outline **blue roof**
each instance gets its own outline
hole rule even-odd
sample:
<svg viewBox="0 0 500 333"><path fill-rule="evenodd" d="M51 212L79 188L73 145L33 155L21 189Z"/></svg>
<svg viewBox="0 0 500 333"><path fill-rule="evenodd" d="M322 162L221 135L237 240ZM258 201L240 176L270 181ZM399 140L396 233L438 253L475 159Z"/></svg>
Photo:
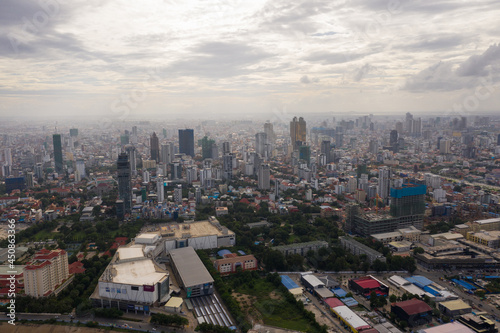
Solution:
<svg viewBox="0 0 500 333"><path fill-rule="evenodd" d="M218 256L224 257L223 256L226 254L231 254L231 251L227 250L228 249L224 249L222 250L221 250L217 252Z"/></svg>
<svg viewBox="0 0 500 333"><path fill-rule="evenodd" d="M424 286L423 289L425 291L433 295L434 296L439 296L440 294L439 292L432 288L428 286Z"/></svg>
<svg viewBox="0 0 500 333"><path fill-rule="evenodd" d="M288 290L297 288L299 287L289 276L285 275L280 275L282 284L288 289Z"/></svg>
<svg viewBox="0 0 500 333"><path fill-rule="evenodd" d="M393 198L401 198L407 196L419 195L426 194L427 187L424 185L417 184L411 183L404 183L401 188L391 188L390 191L390 196Z"/></svg>
<svg viewBox="0 0 500 333"><path fill-rule="evenodd" d="M342 298L346 296L347 294L347 292L341 288L336 288L331 290L337 297Z"/></svg>
<svg viewBox="0 0 500 333"><path fill-rule="evenodd" d="M491 276L486 276L483 278L488 279L500 279L500 276L489 275Z"/></svg>
<svg viewBox="0 0 500 333"><path fill-rule="evenodd" d="M422 289L424 285L425 286L429 285L433 283L434 282L423 276L415 275L414 276L405 279L412 283L418 285L416 284L423 286L421 287Z"/></svg>
<svg viewBox="0 0 500 333"><path fill-rule="evenodd" d="M359 304L355 299L351 297L347 297L347 298L342 299L342 301L346 306L350 307L357 306Z"/></svg>
<svg viewBox="0 0 500 333"><path fill-rule="evenodd" d="M477 288L466 282L462 280L452 279L452 281L459 285L468 290L476 290Z"/></svg>
<svg viewBox="0 0 500 333"><path fill-rule="evenodd" d="M246 253L241 250L236 251L241 255L246 255Z"/></svg>

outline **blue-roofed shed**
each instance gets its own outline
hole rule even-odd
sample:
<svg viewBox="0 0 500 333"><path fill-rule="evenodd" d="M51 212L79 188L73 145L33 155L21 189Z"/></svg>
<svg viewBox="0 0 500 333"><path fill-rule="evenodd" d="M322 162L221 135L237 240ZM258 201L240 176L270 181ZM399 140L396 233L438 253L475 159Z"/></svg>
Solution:
<svg viewBox="0 0 500 333"><path fill-rule="evenodd" d="M342 299L342 301L346 306L350 307L354 307L358 305L359 304L355 299L351 297L347 297L347 298Z"/></svg>
<svg viewBox="0 0 500 333"><path fill-rule="evenodd" d="M334 288L336 289L332 289L332 291L335 295L336 296L340 298L342 298L346 296L347 294L347 292L341 288Z"/></svg>
<svg viewBox="0 0 500 333"><path fill-rule="evenodd" d="M476 290L477 288L466 282L462 280L452 279L452 281L464 288L468 290Z"/></svg>
<svg viewBox="0 0 500 333"><path fill-rule="evenodd" d="M429 286L425 286L424 285L423 290L433 295L434 296L438 296L441 294L436 290L434 289Z"/></svg>
<svg viewBox="0 0 500 333"><path fill-rule="evenodd" d="M241 255L243 256L247 254L241 250L236 251Z"/></svg>
<svg viewBox="0 0 500 333"><path fill-rule="evenodd" d="M297 288L299 288L299 287L289 276L285 275L281 275L281 281L284 286L289 290Z"/></svg>
<svg viewBox="0 0 500 333"><path fill-rule="evenodd" d="M222 249L224 250L221 250L217 252L218 256L223 257L224 257L224 255L228 254L232 254L230 253L232 252L226 249Z"/></svg>

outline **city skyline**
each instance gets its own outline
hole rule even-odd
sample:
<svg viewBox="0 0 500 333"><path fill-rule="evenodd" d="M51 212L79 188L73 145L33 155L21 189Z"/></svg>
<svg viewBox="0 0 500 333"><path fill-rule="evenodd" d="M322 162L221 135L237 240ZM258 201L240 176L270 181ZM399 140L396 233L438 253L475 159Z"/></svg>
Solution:
<svg viewBox="0 0 500 333"><path fill-rule="evenodd" d="M498 67L500 50L497 37L500 25L497 21L500 5L493 1L439 1L430 3L402 1L271 2L217 1L211 4L174 1L152 1L147 7L116 1L67 2L54 0L41 4L25 1L4 1L0 21L4 29L0 36L0 54L4 59L0 104L0 117L29 116L92 117L112 121L154 116L215 118L219 116L248 119L256 117L279 118L283 114L311 115L331 112L339 114L360 113L389 114L398 112L460 114L496 113L500 96Z"/></svg>

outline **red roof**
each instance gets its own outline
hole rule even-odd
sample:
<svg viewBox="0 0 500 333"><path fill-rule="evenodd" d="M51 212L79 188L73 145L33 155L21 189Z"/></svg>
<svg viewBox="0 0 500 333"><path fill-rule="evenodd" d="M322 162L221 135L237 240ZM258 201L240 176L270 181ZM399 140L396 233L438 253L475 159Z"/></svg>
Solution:
<svg viewBox="0 0 500 333"><path fill-rule="evenodd" d="M365 277L367 278L363 278L355 279L354 282L364 289L376 289L380 287L381 286L378 281L375 280L369 277Z"/></svg>
<svg viewBox="0 0 500 333"><path fill-rule="evenodd" d="M238 202L246 204L250 204L250 201L248 199L244 198L242 199Z"/></svg>
<svg viewBox="0 0 500 333"><path fill-rule="evenodd" d="M78 274L83 273L85 272L85 268L83 267L83 263L79 261L76 261L69 265L69 274Z"/></svg>
<svg viewBox="0 0 500 333"><path fill-rule="evenodd" d="M409 315L412 315L432 311L431 307L426 303L423 301L416 299L410 299L412 300L403 301L398 303L394 303L393 306L401 308L404 311Z"/></svg>
<svg viewBox="0 0 500 333"><path fill-rule="evenodd" d="M324 300L325 303L329 305L332 309L339 306L344 306L344 303L337 298L332 297Z"/></svg>

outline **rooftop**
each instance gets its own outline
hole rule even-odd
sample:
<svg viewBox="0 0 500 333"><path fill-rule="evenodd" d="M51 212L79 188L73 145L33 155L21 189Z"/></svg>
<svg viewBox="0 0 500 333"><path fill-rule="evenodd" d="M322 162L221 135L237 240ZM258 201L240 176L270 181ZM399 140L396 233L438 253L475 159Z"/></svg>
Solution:
<svg viewBox="0 0 500 333"><path fill-rule="evenodd" d="M143 258L144 254L142 246L134 245L133 246L127 247L122 247L118 248L117 252L119 261L120 260L124 260L136 258Z"/></svg>
<svg viewBox="0 0 500 333"><path fill-rule="evenodd" d="M451 311L466 309L471 308L469 305L460 299L456 300L449 301L443 302L438 303Z"/></svg>
<svg viewBox="0 0 500 333"><path fill-rule="evenodd" d="M170 250L169 255L181 278L183 283L186 287L209 283L213 283L214 281L210 274L205 267L203 263L192 247L187 247Z"/></svg>
<svg viewBox="0 0 500 333"><path fill-rule="evenodd" d="M205 221L199 221L187 223L171 223L160 227L160 231L162 236L167 238L174 239L183 239L187 237L193 238L210 235L224 236L225 235L234 235L234 232L220 225L218 221L214 218L215 222Z"/></svg>
<svg viewBox="0 0 500 333"><path fill-rule="evenodd" d="M168 272L165 272L155 265L152 259L143 259L134 261L115 263L110 264L101 277L100 281L136 285L152 285L163 280L168 276Z"/></svg>
<svg viewBox="0 0 500 333"><path fill-rule="evenodd" d="M479 224L485 224L496 223L500 222L500 218L490 218L492 219L487 219L473 221L476 223Z"/></svg>
<svg viewBox="0 0 500 333"><path fill-rule="evenodd" d="M475 333L475 332L464 325L460 323L455 321L447 324L441 325L435 327L429 328L423 330L424 333Z"/></svg>
<svg viewBox="0 0 500 333"><path fill-rule="evenodd" d="M408 315L411 315L432 311L431 307L426 303L423 301L416 299L412 299L406 301L395 303L392 305L398 307L405 311Z"/></svg>

